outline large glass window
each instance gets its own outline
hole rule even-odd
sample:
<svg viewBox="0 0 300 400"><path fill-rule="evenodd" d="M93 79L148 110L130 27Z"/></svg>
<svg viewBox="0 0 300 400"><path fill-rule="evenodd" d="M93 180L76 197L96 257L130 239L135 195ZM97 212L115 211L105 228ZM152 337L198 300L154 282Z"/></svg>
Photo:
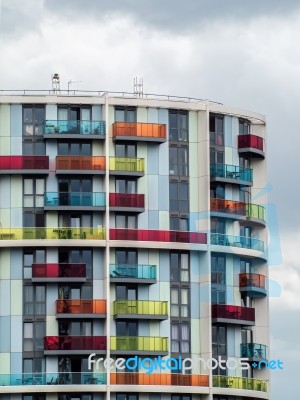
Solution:
<svg viewBox="0 0 300 400"><path fill-rule="evenodd" d="M46 254L44 249L38 249L34 250L28 249L24 251L23 256L24 275L24 279L31 279L32 277L32 265L33 263L38 264L45 264L46 260Z"/></svg>
<svg viewBox="0 0 300 400"><path fill-rule="evenodd" d="M181 176L188 176L188 147L186 146L182 147L184 146L177 147L176 145L173 145L169 147L169 171L170 175Z"/></svg>
<svg viewBox="0 0 300 400"><path fill-rule="evenodd" d="M24 188L23 191L24 195L24 199L23 203L24 207L35 208L42 208L44 205L45 180L46 179L40 178L24 178L23 184Z"/></svg>
<svg viewBox="0 0 300 400"><path fill-rule="evenodd" d="M43 352L44 350L45 323L45 321L35 321L33 322L24 322L23 329L23 351L26 352Z"/></svg>
<svg viewBox="0 0 300 400"><path fill-rule="evenodd" d="M136 265L137 263L137 252L136 250L118 249L115 254L117 264L125 264Z"/></svg>
<svg viewBox="0 0 300 400"><path fill-rule="evenodd" d="M58 155L61 156L92 156L92 143L90 142L59 142L58 145Z"/></svg>
<svg viewBox="0 0 300 400"><path fill-rule="evenodd" d="M189 317L189 300L190 296L189 292L189 288L176 287L172 287L171 290L171 317Z"/></svg>
<svg viewBox="0 0 300 400"><path fill-rule="evenodd" d="M117 157L124 158L122 157L136 158L137 156L137 149L136 144L124 144L119 143L115 145L115 153L116 157Z"/></svg>
<svg viewBox="0 0 300 400"><path fill-rule="evenodd" d="M45 286L37 285L39 286L24 286L24 315L26 316L41 315L45 315L46 313L46 291Z"/></svg>
<svg viewBox="0 0 300 400"><path fill-rule="evenodd" d="M122 214L116 214L115 217L115 226L116 228L120 228L137 229L137 217L136 215Z"/></svg>
<svg viewBox="0 0 300 400"><path fill-rule="evenodd" d="M137 193L137 180L135 179L116 179L115 183L116 193L122 193L133 194Z"/></svg>
<svg viewBox="0 0 300 400"><path fill-rule="evenodd" d="M43 135L43 131L45 114L45 107L43 106L23 106L23 136L30 136L28 137L37 136L41 136Z"/></svg>
<svg viewBox="0 0 300 400"><path fill-rule="evenodd" d="M169 113L169 137L170 141L182 141L187 142L188 140L188 113L187 111L175 110L170 110Z"/></svg>
<svg viewBox="0 0 300 400"><path fill-rule="evenodd" d="M184 212L188 212L189 208L189 184L186 182L170 182L170 211Z"/></svg>
<svg viewBox="0 0 300 400"><path fill-rule="evenodd" d="M187 253L171 252L170 255L170 280L176 282L189 282L189 254Z"/></svg>
<svg viewBox="0 0 300 400"><path fill-rule="evenodd" d="M210 197L212 198L225 199L225 185L223 184L211 184L210 191Z"/></svg>
<svg viewBox="0 0 300 400"><path fill-rule="evenodd" d="M217 325L213 325L212 328L212 352L213 356L224 355L228 354L227 353L227 331L226 326Z"/></svg>
<svg viewBox="0 0 300 400"><path fill-rule="evenodd" d="M225 256L220 256L212 255L211 258L211 282L215 284L220 284L225 285L226 283L226 260Z"/></svg>
<svg viewBox="0 0 300 400"><path fill-rule="evenodd" d="M210 139L210 143L219 146L224 146L224 117L221 115L210 114L209 119Z"/></svg>
<svg viewBox="0 0 300 400"><path fill-rule="evenodd" d="M116 106L115 109L115 121L118 122L136 122L136 108L134 107L126 107Z"/></svg>
<svg viewBox="0 0 300 400"><path fill-rule="evenodd" d="M239 134L242 135L246 134L250 134L250 127L251 125L249 121L241 119L239 119Z"/></svg>
<svg viewBox="0 0 300 400"><path fill-rule="evenodd" d="M189 323L171 323L171 352L174 353L189 353L190 351L190 328Z"/></svg>

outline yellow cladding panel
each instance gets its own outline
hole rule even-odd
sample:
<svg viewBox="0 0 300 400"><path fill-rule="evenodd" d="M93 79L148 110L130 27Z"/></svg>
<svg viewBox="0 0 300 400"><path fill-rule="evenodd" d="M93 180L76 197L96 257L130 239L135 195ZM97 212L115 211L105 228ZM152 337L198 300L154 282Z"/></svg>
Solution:
<svg viewBox="0 0 300 400"><path fill-rule="evenodd" d="M23 284L22 280L11 280L11 315L20 316L23 312L22 308L23 302Z"/></svg>
<svg viewBox="0 0 300 400"><path fill-rule="evenodd" d="M0 374L10 374L10 354L8 353L0 353Z"/></svg>
<svg viewBox="0 0 300 400"><path fill-rule="evenodd" d="M10 254L9 250L3 249L0 253L0 266L1 264L0 273L0 279L10 279Z"/></svg>

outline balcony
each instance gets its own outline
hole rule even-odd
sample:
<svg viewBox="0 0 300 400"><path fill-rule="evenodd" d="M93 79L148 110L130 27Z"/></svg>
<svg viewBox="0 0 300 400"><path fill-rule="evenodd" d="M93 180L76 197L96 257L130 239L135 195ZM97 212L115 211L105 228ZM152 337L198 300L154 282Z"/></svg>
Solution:
<svg viewBox="0 0 300 400"><path fill-rule="evenodd" d="M197 232L177 231L151 230L135 229L130 229L114 228L110 230L110 240L123 240L142 241L165 242L189 243L200 244L206 244L207 240L206 233Z"/></svg>
<svg viewBox="0 0 300 400"><path fill-rule="evenodd" d="M56 318L73 318L71 319L78 318L106 318L106 300L79 300L75 299L69 300L62 299L64 300L56 300Z"/></svg>
<svg viewBox="0 0 300 400"><path fill-rule="evenodd" d="M157 269L156 265L144 265L122 264L110 264L110 281L117 283L127 283L152 284L157 282Z"/></svg>
<svg viewBox="0 0 300 400"><path fill-rule="evenodd" d="M226 388L236 389L251 390L266 392L268 391L268 382L264 380L253 379L251 378L247 378L228 376L213 376L213 387Z"/></svg>
<svg viewBox="0 0 300 400"><path fill-rule="evenodd" d="M144 201L144 194L137 194L117 193L110 193L109 196L110 211L144 212L145 208Z"/></svg>
<svg viewBox="0 0 300 400"><path fill-rule="evenodd" d="M267 346L261 344L253 343L243 343L240 345L241 353L241 358L248 358L252 361L254 361L258 362L261 360L267 360L268 358L268 350Z"/></svg>
<svg viewBox="0 0 300 400"><path fill-rule="evenodd" d="M160 301L138 300L117 300L113 302L113 313L115 319L121 318L122 319L136 319L159 320L164 320L168 319L168 301Z"/></svg>
<svg viewBox="0 0 300 400"><path fill-rule="evenodd" d="M211 181L215 181L228 183L242 185L246 185L250 186L253 182L253 170L251 169L242 168L238 166L231 165L225 164L210 164L210 177Z"/></svg>
<svg viewBox="0 0 300 400"><path fill-rule="evenodd" d="M46 192L44 195L44 210L72 210L72 208L75 210L96 210L105 210L105 193L95 192Z"/></svg>
<svg viewBox="0 0 300 400"><path fill-rule="evenodd" d="M255 308L237 306L220 304L212 304L212 323L227 323L241 325L255 325Z"/></svg>
<svg viewBox="0 0 300 400"><path fill-rule="evenodd" d="M110 175L125 176L144 176L144 159L140 158L110 157L109 158L109 165Z"/></svg>
<svg viewBox="0 0 300 400"><path fill-rule="evenodd" d="M44 239L48 240L67 239L105 240L106 235L106 230L103 228L94 228L90 227L74 228L65 227L55 228L42 228L28 227L26 228L0 228L0 240L27 240Z"/></svg>
<svg viewBox="0 0 300 400"><path fill-rule="evenodd" d="M149 337L141 336L137 337L133 336L111 336L110 340L111 350L111 354L126 355L159 355L164 356L168 354L168 337Z"/></svg>
<svg viewBox="0 0 300 400"><path fill-rule="evenodd" d="M211 198L210 203L211 213L226 214L230 218L237 218L249 221L258 222L264 224L266 219L265 211L265 207L259 205L230 200L225 199ZM242 217L244 218L239 218L239 216Z"/></svg>
<svg viewBox="0 0 300 400"><path fill-rule="evenodd" d="M18 155L20 156L0 156L0 174L22 174L20 173L27 174L48 174L49 170L49 156L24 156Z"/></svg>
<svg viewBox="0 0 300 400"><path fill-rule="evenodd" d="M121 373L114 373L110 372L110 383L113 385L122 385L126 384L131 385L165 385L169 386L173 385L178 386L200 386L209 387L209 375L195 375L173 374L153 373L149 374L143 373L134 373L129 372Z"/></svg>
<svg viewBox="0 0 300 400"><path fill-rule="evenodd" d="M248 296L253 297L263 297L267 295L266 284L266 277L263 275L252 273L241 273L239 276L239 283L240 291L243 292L247 293Z"/></svg>
<svg viewBox="0 0 300 400"><path fill-rule="evenodd" d="M241 248L259 251L264 253L264 242L258 239L240 236L235 236L223 234L215 233L211 233L211 245L224 246Z"/></svg>
<svg viewBox="0 0 300 400"><path fill-rule="evenodd" d="M104 156L56 156L56 174L105 174L106 161Z"/></svg>
<svg viewBox="0 0 300 400"><path fill-rule="evenodd" d="M113 137L115 141L119 140L134 141L143 141L161 143L166 141L166 125L164 124L147 123L127 122L117 122L113 124Z"/></svg>
<svg viewBox="0 0 300 400"><path fill-rule="evenodd" d="M27 373L21 374L0 374L0 386L8 386L31 385L35 386L46 385L60 385L91 384L106 384L106 373L92 373L62 372L52 372L50 373L37 373L31 374Z"/></svg>
<svg viewBox="0 0 300 400"><path fill-rule="evenodd" d="M238 151L241 155L241 153L245 156L247 156L257 158L262 158L262 160L265 156L265 151L264 146L265 148L265 142L263 138L255 135L245 134L247 135L239 135L238 138Z"/></svg>
<svg viewBox="0 0 300 400"><path fill-rule="evenodd" d="M44 138L57 139L75 139L105 139L105 121L82 121L60 120L46 120L44 127Z"/></svg>
<svg viewBox="0 0 300 400"><path fill-rule="evenodd" d="M90 354L91 351L95 351L98 353L104 353L106 350L106 336L46 336L44 339L44 355L57 355L64 354L62 355Z"/></svg>
<svg viewBox="0 0 300 400"><path fill-rule="evenodd" d="M86 282L86 265L78 263L79 264L53 263L49 263L45 264L32 264L32 281L35 282Z"/></svg>

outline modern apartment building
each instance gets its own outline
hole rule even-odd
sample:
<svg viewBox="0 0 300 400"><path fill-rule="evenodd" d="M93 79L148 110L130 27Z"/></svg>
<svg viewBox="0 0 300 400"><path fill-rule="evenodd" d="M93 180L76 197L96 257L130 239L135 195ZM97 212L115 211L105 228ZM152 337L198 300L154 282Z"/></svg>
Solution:
<svg viewBox="0 0 300 400"><path fill-rule="evenodd" d="M122 94L51 91L47 92L1 93L0 101L0 400L230 400L269 399L268 369L252 366L267 358L269 341L267 281L266 175L265 151L266 123L262 115L212 102L193 99ZM149 374L148 367L155 362L168 362L169 369L157 368ZM106 370L101 359L111 359L111 369ZM242 369L239 363L241 357L247 358L246 369ZM114 364L118 358L126 359L126 365ZM94 352L93 361L89 370L88 356ZM222 360L219 365L212 358Z"/></svg>

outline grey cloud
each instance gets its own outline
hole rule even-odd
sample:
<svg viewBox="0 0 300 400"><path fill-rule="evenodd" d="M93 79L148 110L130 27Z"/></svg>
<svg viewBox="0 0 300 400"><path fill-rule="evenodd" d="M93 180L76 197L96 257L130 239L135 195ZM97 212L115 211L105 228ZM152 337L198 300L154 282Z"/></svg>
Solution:
<svg viewBox="0 0 300 400"><path fill-rule="evenodd" d="M101 22L101 17L113 13L117 13L121 15L130 14L137 18L140 23L146 25L150 25L162 29L172 30L176 31L193 29L204 23L217 19L246 19L263 15L279 14L281 16L284 14L290 13L300 8L300 3L296 0L287 0L283 2L282 0L254 0L250 1L232 0L225 1L223 0L191 0L187 1L177 0L114 0L112 1L106 0L65 0L45 0L45 6L53 12L62 14L70 17L78 15L82 18L87 15L93 15Z"/></svg>

